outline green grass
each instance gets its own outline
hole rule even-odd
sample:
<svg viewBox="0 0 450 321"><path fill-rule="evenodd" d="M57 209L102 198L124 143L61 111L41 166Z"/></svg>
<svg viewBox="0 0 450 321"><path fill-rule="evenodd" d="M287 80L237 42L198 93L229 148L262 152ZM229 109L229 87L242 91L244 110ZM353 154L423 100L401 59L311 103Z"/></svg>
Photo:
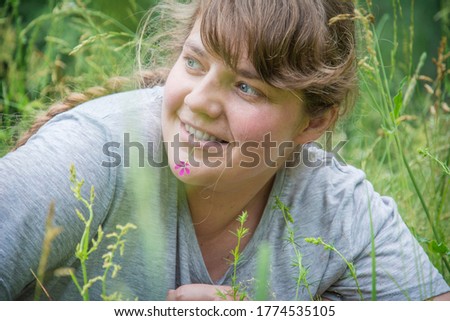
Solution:
<svg viewBox="0 0 450 321"><path fill-rule="evenodd" d="M363 27L360 37L364 42L360 76L361 82L361 94L354 118L350 120L357 125L346 127L347 123L341 127L349 142L346 150L348 162L363 168L366 172L369 179L380 193L393 196L405 221L422 244L433 261L449 283L450 271L448 246L450 239L450 213L448 192L449 176L447 171L450 158L450 146L448 132L450 116L445 103L449 101L449 72L445 67L445 62L448 66L449 51L445 36L435 45L437 49L435 57L428 57L427 52L423 52L418 60L414 62L414 19L403 17L409 21L408 46L403 46L403 51L398 51L400 43L391 42L391 55L384 54L387 50L380 45L387 42L382 37L382 27L371 23L367 18L373 7L366 7L366 11L362 11L358 20ZM431 61L435 69L432 74L423 74L424 66ZM394 16L393 25L400 25L399 17ZM393 0L393 5L401 12L398 2ZM408 63L401 63L400 57L407 57ZM400 41L394 37L391 41Z"/></svg>
<svg viewBox="0 0 450 321"><path fill-rule="evenodd" d="M17 0L7 0L0 10L0 147L0 156L5 154L23 130L27 128L36 115L52 103L61 99L74 91L82 91L90 87L101 85L114 76L126 76L132 73L134 66L130 61L134 60L135 50L136 29L147 7L152 1L118 1L50 1L40 0L33 3ZM34 16L29 16L30 12L40 12Z"/></svg>
<svg viewBox="0 0 450 321"><path fill-rule="evenodd" d="M394 198L404 220L448 283L450 283L450 190L449 183L450 142L448 130L450 126L450 97L449 56L449 44L445 39L449 37L449 0L438 2L413 1L381 0L371 5L369 1L359 0L360 14L356 19L363 29L357 38L361 40L359 60L361 85L359 98L352 114L341 121L334 135L348 141L341 154L347 162L364 170L377 191ZM47 0L33 1L7 0L0 9L0 157L6 154L20 134L29 126L32 119L52 103L75 91L82 91L92 86L101 85L114 76L130 76L134 70L136 30L145 12L155 1L132 0L114 1L67 1ZM303 282L303 272L299 263L299 283ZM425 16L431 7L434 11L431 15ZM427 27L419 29L416 21Z"/></svg>
<svg viewBox="0 0 450 321"><path fill-rule="evenodd" d="M89 292L92 286L97 282L101 283L101 287L102 291L100 297L103 300L124 300L123 294L117 291L110 293L107 289L107 285L109 278L116 278L118 273L123 268L113 260L118 255L123 256L126 242L125 237L128 232L137 228L134 224L130 223L116 226L116 231L106 233L106 236L100 224L91 240L91 229L94 216L93 206L95 199L95 189L92 185L89 194L89 199L83 198L82 191L84 184L84 179L79 179L74 165L70 167L70 175L71 189L76 200L83 205L84 210L74 209L75 213L84 225L83 233L74 253L80 263L82 274L82 280L80 281L75 274L74 268L66 267L60 267L53 273L60 277L66 277L70 276L82 299L85 301L92 299ZM51 252L51 244L55 237L64 230L60 227L53 225L54 213L55 215L54 203L51 203L47 218L45 234L39 266L37 275L31 270L36 280L34 300L40 300L43 292L51 300L51 294L46 290L44 282L44 275L46 271L48 259ZM102 275L93 276L88 274L87 262L93 252L98 251L100 243L105 242L107 239L112 240L106 247L107 252L102 255L103 262L102 267L104 270ZM82 213L87 211L87 215ZM92 298L96 300L100 298Z"/></svg>

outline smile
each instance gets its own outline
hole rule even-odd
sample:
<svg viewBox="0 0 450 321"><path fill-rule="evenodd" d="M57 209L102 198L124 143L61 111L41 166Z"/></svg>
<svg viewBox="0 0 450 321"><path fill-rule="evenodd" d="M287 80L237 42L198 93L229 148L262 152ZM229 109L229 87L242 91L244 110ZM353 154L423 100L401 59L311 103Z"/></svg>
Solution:
<svg viewBox="0 0 450 321"><path fill-rule="evenodd" d="M200 141L209 141L213 142L226 143L225 141L221 140L214 136L207 133L194 128L187 124L184 124L186 131L194 136L194 138Z"/></svg>

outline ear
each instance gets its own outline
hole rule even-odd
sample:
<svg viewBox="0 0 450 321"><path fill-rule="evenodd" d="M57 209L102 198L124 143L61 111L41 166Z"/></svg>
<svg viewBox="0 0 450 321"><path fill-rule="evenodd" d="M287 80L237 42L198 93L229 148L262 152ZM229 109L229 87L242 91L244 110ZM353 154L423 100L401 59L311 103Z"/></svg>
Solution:
<svg viewBox="0 0 450 321"><path fill-rule="evenodd" d="M322 134L334 124L338 116L338 107L334 106L324 113L319 116L309 119L305 127L299 130L299 132L295 139L295 142L300 145L317 140Z"/></svg>

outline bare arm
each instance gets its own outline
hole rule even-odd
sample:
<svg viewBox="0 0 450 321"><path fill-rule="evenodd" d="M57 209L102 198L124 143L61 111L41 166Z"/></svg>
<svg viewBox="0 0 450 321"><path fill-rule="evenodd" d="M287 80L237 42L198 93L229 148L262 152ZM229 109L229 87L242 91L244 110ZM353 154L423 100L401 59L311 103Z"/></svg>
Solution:
<svg viewBox="0 0 450 321"><path fill-rule="evenodd" d="M190 284L181 286L174 290L169 290L167 294L166 301L214 301L229 300L233 300L232 294L232 288L229 286L220 286L204 284Z"/></svg>
<svg viewBox="0 0 450 321"><path fill-rule="evenodd" d="M450 301L450 292L449 292L442 294L434 297L429 300L436 301Z"/></svg>

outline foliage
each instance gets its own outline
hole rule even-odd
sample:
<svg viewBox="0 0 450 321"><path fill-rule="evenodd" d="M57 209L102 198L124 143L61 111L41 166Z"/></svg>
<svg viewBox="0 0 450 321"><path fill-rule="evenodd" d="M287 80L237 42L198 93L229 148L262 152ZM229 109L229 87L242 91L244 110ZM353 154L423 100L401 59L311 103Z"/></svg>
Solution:
<svg viewBox="0 0 450 321"><path fill-rule="evenodd" d="M281 211L287 227L287 242L292 246L295 256L291 265L298 269L298 273L295 278L296 286L296 295L295 300L299 300L299 292L302 286L306 289L308 293L310 298L313 299L313 295L310 290L308 280L307 281L308 269L302 264L303 256L299 249L298 241L295 234L296 232L293 227L294 221L289 208L276 196L275 202L275 206Z"/></svg>
<svg viewBox="0 0 450 321"><path fill-rule="evenodd" d="M426 51L422 52L416 63L415 36L414 1L407 7L409 15L398 1L392 1L393 17L386 15L379 17L373 16L377 6L366 0L355 14L354 19L359 23L361 44L359 61L361 86L359 100L353 116L341 125L340 134L349 141L344 152L347 162L361 168L366 172L369 179L380 193L392 196L397 202L402 217L424 247L426 251L449 283L450 276L449 254L428 244L438 244L440 248L447 248L450 240L450 205L448 191L450 181L447 172L450 155L450 146L448 136L448 130L450 123L450 111L448 107L449 93L449 76L448 61L450 57L446 34L442 34L442 39L433 44L434 48L421 48L437 54L430 59ZM392 23L394 35L386 39L384 28L388 21Z"/></svg>
<svg viewBox="0 0 450 321"><path fill-rule="evenodd" d="M86 263L92 253L98 249L101 242L103 241L104 233L100 224L98 227L95 239L90 240L91 226L94 216L93 207L95 196L95 191L93 185L91 188L90 197L88 201L81 195L81 189L84 184L84 180L78 180L75 168L73 165L70 169L70 180L72 184L71 188L76 199L82 203L88 211L87 219L80 210L76 209L76 213L80 220L84 223L85 227L80 241L76 247L75 254L76 258L80 261L83 279L83 283L81 285L73 270L69 269L69 273L80 294L85 301L90 300L89 289L97 282L101 282L102 286L102 291L101 298L104 300L123 300L121 294L117 292L111 294L107 294L107 278L110 273L112 278L115 278L122 267L113 261L118 250L121 257L124 252L125 242L124 237L130 230L138 228L134 224L128 223L124 226L118 224L116 228L118 232L110 232L105 237L114 241L106 247L108 251L101 257L104 259L103 265L104 273L100 276L89 278Z"/></svg>
<svg viewBox="0 0 450 321"><path fill-rule="evenodd" d="M231 232L236 238L237 242L235 248L230 251L233 259L231 260L230 264L232 268L231 285L231 293L223 293L218 291L217 295L223 299L227 299L227 295L231 297L233 301L242 301L248 298L245 288L238 280L237 273L237 268L242 259L241 244L242 239L249 233L249 229L244 226L245 222L247 221L248 215L247 211L243 211L242 214L237 217L236 221L238 221L239 225L235 232Z"/></svg>
<svg viewBox="0 0 450 321"><path fill-rule="evenodd" d="M127 76L133 71L134 65L128 62L134 60L136 32L139 22L148 6L152 5L154 1L134 0L123 1L55 0L42 0L33 2L16 0L7 0L0 8L0 157L6 153L23 130L28 127L37 114L53 102L60 100L71 92L84 90L89 87L101 85L114 76Z"/></svg>
<svg viewBox="0 0 450 321"><path fill-rule="evenodd" d="M359 284L357 277L356 269L353 263L348 261L339 250L337 250L334 246L323 241L321 237L315 238L309 237L311 238L305 238L305 242L315 245L321 245L326 250L332 251L336 253L345 263L347 266L352 278L355 280L356 288L361 300L364 300Z"/></svg>

